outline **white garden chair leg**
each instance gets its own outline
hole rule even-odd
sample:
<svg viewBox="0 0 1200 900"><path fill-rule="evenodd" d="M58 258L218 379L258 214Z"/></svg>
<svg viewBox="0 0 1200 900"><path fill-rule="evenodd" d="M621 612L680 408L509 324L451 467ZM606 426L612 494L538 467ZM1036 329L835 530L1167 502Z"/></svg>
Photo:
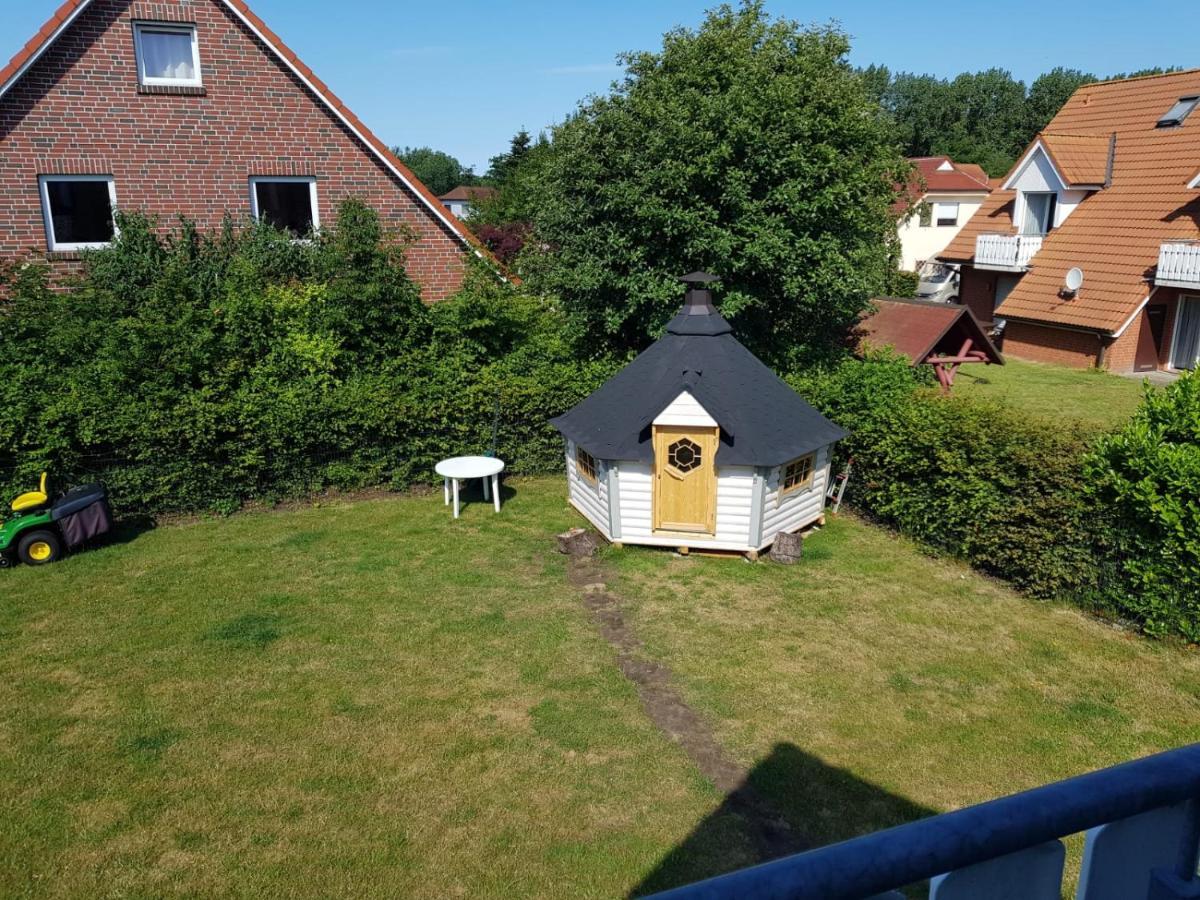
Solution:
<svg viewBox="0 0 1200 900"><path fill-rule="evenodd" d="M454 503L453 516L455 519L459 518L460 507L459 496L459 479L452 479L453 483L453 505Z"/></svg>
<svg viewBox="0 0 1200 900"><path fill-rule="evenodd" d="M444 505L450 505L450 478L444 478Z"/></svg>
<svg viewBox="0 0 1200 900"><path fill-rule="evenodd" d="M498 486L498 474L491 475L492 489L492 495L494 503L494 508L497 513L500 511L500 496Z"/></svg>

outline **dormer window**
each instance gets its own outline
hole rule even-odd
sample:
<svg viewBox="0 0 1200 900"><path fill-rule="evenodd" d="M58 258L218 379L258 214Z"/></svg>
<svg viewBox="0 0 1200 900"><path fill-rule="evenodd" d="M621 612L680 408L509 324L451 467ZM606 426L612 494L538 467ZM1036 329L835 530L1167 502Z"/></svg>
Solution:
<svg viewBox="0 0 1200 900"><path fill-rule="evenodd" d="M1024 214L1021 226L1021 233L1027 235L1046 235L1054 225L1055 212L1057 204L1057 194L1052 192L1024 192Z"/></svg>
<svg viewBox="0 0 1200 900"><path fill-rule="evenodd" d="M198 87L202 86L196 27L191 25L136 23L134 29L139 81L140 85L152 87L170 86L179 87Z"/></svg>
<svg viewBox="0 0 1200 900"><path fill-rule="evenodd" d="M1180 126L1200 101L1200 95L1190 95L1179 98L1171 108L1156 124L1156 128L1167 128Z"/></svg>

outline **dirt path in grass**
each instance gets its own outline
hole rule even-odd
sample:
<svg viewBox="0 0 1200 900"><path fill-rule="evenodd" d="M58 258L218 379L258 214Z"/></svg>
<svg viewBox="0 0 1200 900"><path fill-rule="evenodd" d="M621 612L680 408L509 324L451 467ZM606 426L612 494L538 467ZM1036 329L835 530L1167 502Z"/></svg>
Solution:
<svg viewBox="0 0 1200 900"><path fill-rule="evenodd" d="M748 783L748 771L729 756L703 718L690 707L676 688L670 668L645 656L642 644L623 614L621 598L609 589L609 578L602 564L593 558L571 558L568 568L568 579L582 592L582 600L605 639L615 650L619 669L635 686L642 706L649 717L664 733L681 747L705 777L727 796L723 807L743 820L745 833L757 851L760 862L803 850L812 844L795 832L781 814Z"/></svg>

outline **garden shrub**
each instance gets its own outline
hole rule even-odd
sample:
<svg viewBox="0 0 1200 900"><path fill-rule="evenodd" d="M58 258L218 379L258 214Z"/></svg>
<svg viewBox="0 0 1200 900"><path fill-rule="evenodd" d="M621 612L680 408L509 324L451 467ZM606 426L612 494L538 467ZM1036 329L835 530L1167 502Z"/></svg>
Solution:
<svg viewBox="0 0 1200 900"><path fill-rule="evenodd" d="M15 494L48 468L55 483L106 480L120 509L144 512L230 510L249 500L297 496L329 486L343 488L431 479L433 462L448 455L488 450L497 418L499 454L518 472L559 464L562 442L545 421L591 391L612 367L603 361L576 361L564 319L552 305L501 284L491 275L470 277L460 297L427 309L403 269L403 245L382 232L376 213L357 201L347 201L334 225L310 242L297 242L267 226L249 225L204 235L185 222L166 236L142 215L121 214L119 237L110 248L86 254L82 274L64 290L52 289L45 266L30 262L9 267L0 293L7 297L0 333L0 395L8 414L0 425L0 489Z"/></svg>
<svg viewBox="0 0 1200 900"><path fill-rule="evenodd" d="M852 434L839 447L840 460L853 457L853 473L846 496L859 509L932 548L963 558L982 571L1003 578L1034 597L1065 600L1102 614L1138 623L1148 633L1200 640L1200 393L1193 375L1164 391L1150 393L1133 422L1120 432L1098 439L1086 427L1032 418L1005 405L973 398L945 397L926 387L903 359L883 357L851 361L791 378L792 385Z"/></svg>
<svg viewBox="0 0 1200 900"><path fill-rule="evenodd" d="M1125 581L1120 599L1121 609L1144 623L1151 634L1179 634L1194 642L1200 641L1200 379L1193 371L1164 389L1149 391L1131 422L1115 433L1103 437L1086 461L1090 485L1100 504L1112 512L1119 540L1119 556L1115 563Z"/></svg>
<svg viewBox="0 0 1200 900"><path fill-rule="evenodd" d="M1085 431L1034 421L1003 405L977 400L942 396L928 387L928 371L915 371L905 359L878 353L866 360L848 360L830 371L793 379L794 385L825 413L852 432L839 448L841 458L853 457L853 473L846 496L866 512L931 547L968 559L979 569L1006 578L1037 597L1081 596L1089 591L1094 577L1095 518L1084 496L1080 461L1088 446Z"/></svg>

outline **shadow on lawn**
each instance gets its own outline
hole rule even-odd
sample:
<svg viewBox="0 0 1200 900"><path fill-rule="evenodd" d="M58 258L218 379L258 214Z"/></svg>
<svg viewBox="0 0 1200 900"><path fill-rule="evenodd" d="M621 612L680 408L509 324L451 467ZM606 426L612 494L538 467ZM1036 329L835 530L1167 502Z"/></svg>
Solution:
<svg viewBox="0 0 1200 900"><path fill-rule="evenodd" d="M465 511L470 505L479 504L490 506L494 503L490 498L485 500L483 493L483 483L481 479L472 479L460 485L460 509ZM517 490L502 480L499 489L502 507L517 495ZM442 489L440 484L435 488L435 493L441 493Z"/></svg>
<svg viewBox="0 0 1200 900"><path fill-rule="evenodd" d="M809 848L826 845L936 814L932 811L828 764L788 743L780 743L752 769L745 782L736 789L677 846L669 852L629 896L636 897L668 889ZM764 833L788 835L769 848L751 836ZM772 816L774 821L750 821L751 816Z"/></svg>

